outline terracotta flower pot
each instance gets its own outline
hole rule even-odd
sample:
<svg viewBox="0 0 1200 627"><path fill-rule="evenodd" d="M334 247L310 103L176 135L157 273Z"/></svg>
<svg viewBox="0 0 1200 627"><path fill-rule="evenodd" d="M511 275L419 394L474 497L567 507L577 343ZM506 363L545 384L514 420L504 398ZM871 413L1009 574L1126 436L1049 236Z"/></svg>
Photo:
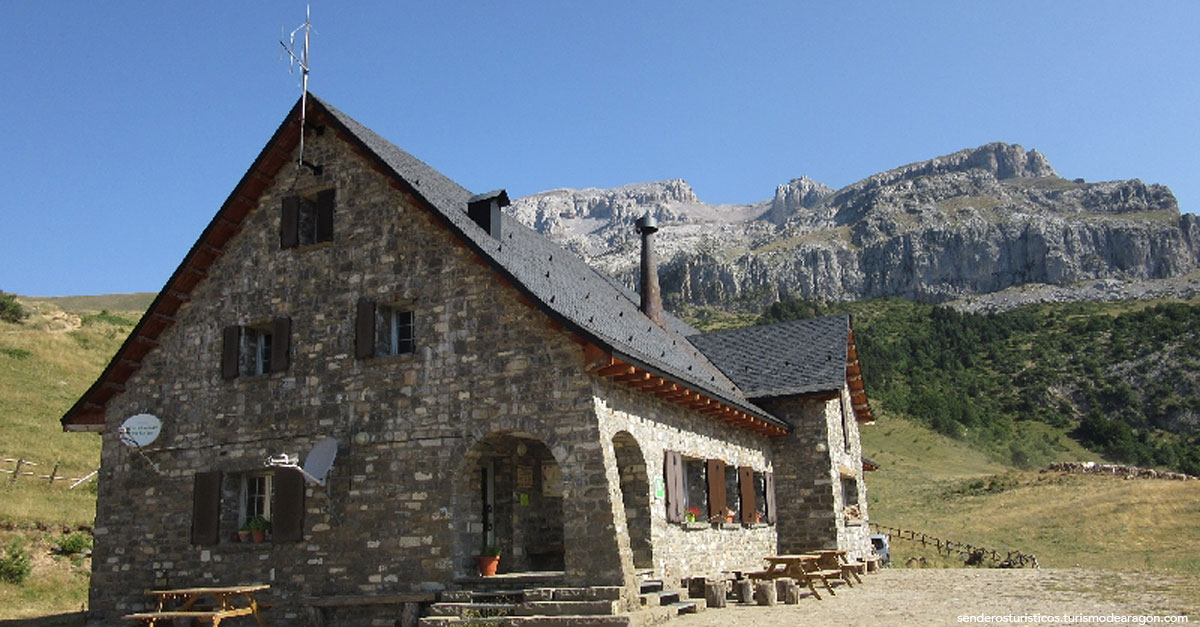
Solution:
<svg viewBox="0 0 1200 627"><path fill-rule="evenodd" d="M496 573L500 559L500 556L477 556L478 565L478 569L481 576L494 576Z"/></svg>
<svg viewBox="0 0 1200 627"><path fill-rule="evenodd" d="M252 530L251 532L254 543L261 543L265 541L265 530Z"/></svg>
<svg viewBox="0 0 1200 627"><path fill-rule="evenodd" d="M238 541L245 543L252 542L252 532L248 530L244 531L238 531L236 534Z"/></svg>

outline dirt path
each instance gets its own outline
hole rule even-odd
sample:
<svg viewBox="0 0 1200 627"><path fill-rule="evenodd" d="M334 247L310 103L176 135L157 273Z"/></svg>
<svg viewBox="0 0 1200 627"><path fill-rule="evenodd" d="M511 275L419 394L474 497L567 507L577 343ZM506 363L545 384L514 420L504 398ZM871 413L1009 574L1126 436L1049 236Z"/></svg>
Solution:
<svg viewBox="0 0 1200 627"><path fill-rule="evenodd" d="M1074 569L886 569L879 574L867 576L863 584L851 589L839 585L835 598L823 593L824 600L812 599L806 591L799 605L768 607L730 605L723 609L712 609L668 623L673 627L727 627L731 625L751 625L755 627L778 627L800 625L963 625L958 616L975 616L975 624L983 624L979 615L1029 617L1025 619L992 619L989 624L1070 624L1063 615L1110 616L1187 616L1192 624L1200 622L1200 582L1194 577L1142 572L1129 573ZM1136 620L1117 624L1139 624Z"/></svg>

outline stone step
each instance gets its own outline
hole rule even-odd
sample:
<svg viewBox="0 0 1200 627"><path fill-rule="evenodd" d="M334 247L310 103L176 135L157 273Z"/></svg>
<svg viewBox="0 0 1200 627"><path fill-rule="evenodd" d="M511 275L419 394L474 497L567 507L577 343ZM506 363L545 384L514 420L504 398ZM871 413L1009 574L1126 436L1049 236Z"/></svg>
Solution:
<svg viewBox="0 0 1200 627"><path fill-rule="evenodd" d="M621 609L619 602L615 601L545 601L543 602L528 602L517 605L513 614L520 616L553 616L576 615L616 615Z"/></svg>
<svg viewBox="0 0 1200 627"><path fill-rule="evenodd" d="M677 615L690 614L698 613L707 609L707 602L703 599L691 599L693 600L677 601L665 606L674 610Z"/></svg>
<svg viewBox="0 0 1200 627"><path fill-rule="evenodd" d="M483 618L508 616L516 613L518 605L510 603L455 602L444 602L431 605L428 609L428 615L435 617Z"/></svg>
<svg viewBox="0 0 1200 627"><path fill-rule="evenodd" d="M569 615L561 616L512 616L477 618L439 617L424 617L419 620L420 627L436 627L466 625L508 627L630 627L637 625L657 624L652 622L635 622L632 615L606 616Z"/></svg>
<svg viewBox="0 0 1200 627"><path fill-rule="evenodd" d="M641 582L640 585L640 593L644 594L662 591L665 587L663 581L659 580L648 579Z"/></svg>

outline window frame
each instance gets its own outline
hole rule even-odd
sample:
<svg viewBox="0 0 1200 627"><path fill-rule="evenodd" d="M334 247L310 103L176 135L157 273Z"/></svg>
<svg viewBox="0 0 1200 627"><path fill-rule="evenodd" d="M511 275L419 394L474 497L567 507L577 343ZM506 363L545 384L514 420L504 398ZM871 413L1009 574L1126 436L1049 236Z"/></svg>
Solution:
<svg viewBox="0 0 1200 627"><path fill-rule="evenodd" d="M240 480L239 497L238 528L240 529L251 519L255 516L261 516L268 521L272 521L273 517L274 485L274 471L256 471L242 474ZM262 480L262 494L251 493L251 485ZM251 499L261 503L261 512L258 507L251 508Z"/></svg>

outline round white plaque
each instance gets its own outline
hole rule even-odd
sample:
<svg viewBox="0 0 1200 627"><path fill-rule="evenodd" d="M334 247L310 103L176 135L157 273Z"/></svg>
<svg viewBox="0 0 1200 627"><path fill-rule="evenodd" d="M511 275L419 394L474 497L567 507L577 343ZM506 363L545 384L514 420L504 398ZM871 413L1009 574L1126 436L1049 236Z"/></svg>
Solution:
<svg viewBox="0 0 1200 627"><path fill-rule="evenodd" d="M134 415L126 419L121 426L121 438L124 443L131 446L143 447L153 442L158 436L161 430L162 424L160 419L153 415L144 413Z"/></svg>

